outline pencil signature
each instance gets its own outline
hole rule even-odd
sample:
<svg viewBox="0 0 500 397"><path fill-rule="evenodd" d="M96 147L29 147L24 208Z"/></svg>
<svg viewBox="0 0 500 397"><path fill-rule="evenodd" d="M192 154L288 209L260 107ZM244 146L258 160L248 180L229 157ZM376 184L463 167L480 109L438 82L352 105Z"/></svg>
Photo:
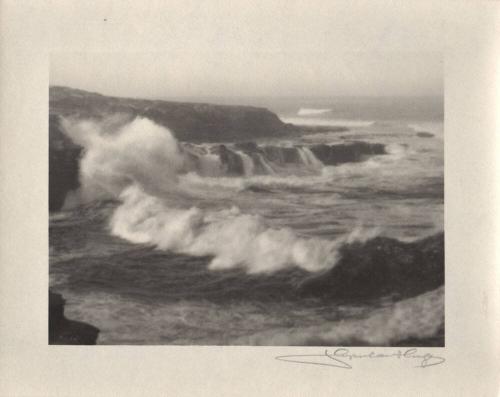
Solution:
<svg viewBox="0 0 500 397"><path fill-rule="evenodd" d="M377 353L373 351L366 353L352 353L348 348L338 348L332 351L325 350L323 354L310 354L288 355L278 356L274 358L277 360L305 364L335 367L346 369L352 369L352 364L355 359L372 359L395 358L401 360L414 360L418 363L414 367L423 368L439 365L445 362L445 358L428 353L420 354L417 349L413 348L405 350L399 350L389 353Z"/></svg>

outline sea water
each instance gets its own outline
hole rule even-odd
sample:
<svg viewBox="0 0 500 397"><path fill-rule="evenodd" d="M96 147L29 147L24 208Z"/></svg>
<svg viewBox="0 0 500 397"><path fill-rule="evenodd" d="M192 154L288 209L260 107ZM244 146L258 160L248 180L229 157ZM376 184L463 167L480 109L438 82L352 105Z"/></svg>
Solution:
<svg viewBox="0 0 500 397"><path fill-rule="evenodd" d="M277 112L285 123L321 127L277 138L252 140L256 149L246 149L225 141L224 146L241 159L243 172L235 176L217 155L217 143L191 145L177 140L171 131L141 117L123 126L117 134L108 134L98 122L64 122L68 136L86 149L80 164L82 189L69 197L63 211L50 215L50 285L67 299L66 317L94 324L100 329L99 344L181 344L344 345L348 344L391 345L409 339L442 338L444 286L404 300L384 299L341 301L298 294L297 286L303 280L333 268L340 258L339 248L353 241L365 241L380 235L404 241L417 240L443 230L443 130L442 103L436 98L332 98L310 99L284 98L258 102ZM386 154L365 156L361 161L332 165L323 164L311 150L317 144L342 145L360 141L385 145ZM293 160L266 155L270 146L294 151Z"/></svg>

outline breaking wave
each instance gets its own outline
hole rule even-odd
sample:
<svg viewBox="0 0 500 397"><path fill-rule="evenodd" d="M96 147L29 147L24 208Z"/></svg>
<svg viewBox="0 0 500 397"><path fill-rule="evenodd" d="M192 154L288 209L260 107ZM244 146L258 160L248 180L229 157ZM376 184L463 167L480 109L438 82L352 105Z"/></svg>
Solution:
<svg viewBox="0 0 500 397"><path fill-rule="evenodd" d="M64 295L84 291L73 306L74 316L101 327L101 343L136 343L290 345L412 345L444 345L444 235L431 225L440 216L442 192L438 153L423 152L440 141L415 138L415 131L391 127L391 135L385 134L388 127L376 126L377 131L352 131L348 135L333 133L235 143L190 143L177 141L170 131L145 118L115 116L98 122L61 119L62 130L79 146L79 190L66 195L66 204L77 206L74 211L51 214L51 265L62 273L51 272L51 281L70 286Z"/></svg>
<svg viewBox="0 0 500 397"><path fill-rule="evenodd" d="M323 165L308 148L257 147L249 145L231 149L223 145L213 146L198 146L190 144L179 144L168 129L160 126L145 118L137 118L111 132L103 129L103 124L92 122L80 122L64 121L65 129L73 140L85 148L80 167L81 196L85 200L100 199L109 197L120 201L111 218L110 227L112 234L135 243L153 245L159 249L196 256L211 256L210 269L244 268L248 273L270 273L289 267L298 267L310 272L317 272L333 267L338 259L338 249L346 243L374 237L374 231L357 230L333 240L300 237L290 228L270 228L260 216L242 213L238 207L216 209L204 209L193 206L186 208L186 198L197 193L186 176L190 171L209 176L232 175L250 175L272 169L280 169L287 164L296 164L307 169L317 170Z"/></svg>

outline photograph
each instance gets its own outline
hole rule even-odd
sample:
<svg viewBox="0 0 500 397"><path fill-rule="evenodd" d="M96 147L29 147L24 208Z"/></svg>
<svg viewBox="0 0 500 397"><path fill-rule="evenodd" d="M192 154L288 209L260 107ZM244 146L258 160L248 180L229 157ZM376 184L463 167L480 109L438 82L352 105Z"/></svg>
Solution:
<svg viewBox="0 0 500 397"><path fill-rule="evenodd" d="M202 54L197 62L187 53L52 53L50 61L49 114L49 344L355 346L444 346L444 141L443 58L440 52L398 51L347 52L314 55L290 50L245 57L217 52Z"/></svg>
<svg viewBox="0 0 500 397"><path fill-rule="evenodd" d="M422 0L153 0L137 1L3 0L0 9L0 396L181 396L406 396L498 396L500 365L500 269L498 133L500 2L476 0L435 2Z"/></svg>

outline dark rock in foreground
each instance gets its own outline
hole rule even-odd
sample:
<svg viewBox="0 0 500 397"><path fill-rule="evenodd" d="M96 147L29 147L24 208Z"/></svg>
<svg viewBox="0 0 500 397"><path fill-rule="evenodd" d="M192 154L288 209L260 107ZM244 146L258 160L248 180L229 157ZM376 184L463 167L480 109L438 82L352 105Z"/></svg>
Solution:
<svg viewBox="0 0 500 397"><path fill-rule="evenodd" d="M374 298L392 295L403 297L414 296L436 288L444 284L444 234L442 233L411 243L405 243L394 239L379 237L363 243L352 243L342 248L340 260L335 267L327 272L307 279L299 287L300 294L329 297L341 299L350 298Z"/></svg>
<svg viewBox="0 0 500 397"><path fill-rule="evenodd" d="M95 345L99 333L99 329L95 327L85 323L77 321L69 320L64 316L64 308L65 302L63 298L60 294L54 293L49 290L49 344L60 345Z"/></svg>

